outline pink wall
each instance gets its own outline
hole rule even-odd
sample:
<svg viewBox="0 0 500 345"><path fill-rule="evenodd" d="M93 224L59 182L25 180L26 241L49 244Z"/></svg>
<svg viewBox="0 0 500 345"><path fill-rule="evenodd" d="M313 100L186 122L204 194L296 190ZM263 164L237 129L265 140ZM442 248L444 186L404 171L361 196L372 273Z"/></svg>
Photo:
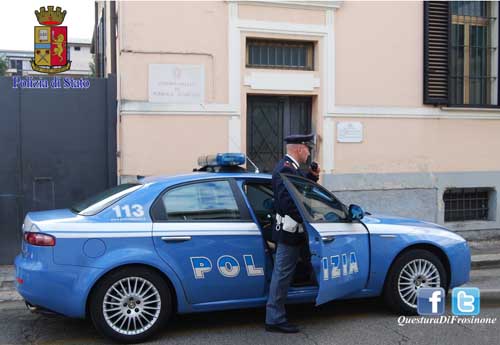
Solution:
<svg viewBox="0 0 500 345"><path fill-rule="evenodd" d="M428 107L422 104L423 6L422 2L357 2L345 1L334 13L335 55L335 106L359 106L360 112L373 106L383 107L420 108L423 115ZM121 100L148 101L148 65L154 63L203 64L205 68L205 103L229 104L229 79L228 2L120 2L121 50L118 63L120 79L119 94ZM364 141L358 144L334 143L334 173L435 172L500 170L500 160L491 158L491 151L500 146L500 122L493 120L470 120L394 118L337 118L333 117L334 121L361 121L364 126ZM322 157L324 138L335 138L336 133L325 133L323 129L325 95L322 88L326 85L323 72L327 62L323 60L324 41L320 36L307 36L241 31L240 78L238 88L241 97L240 138L241 149L245 153L246 137L246 94L299 94L313 96L313 125L321 138L318 149L320 163L330 157ZM201 115L141 114L122 116L119 132L120 152L120 175L144 175L186 172L192 169L199 155L228 150L229 116ZM247 36L317 40L314 76L321 79L319 88L304 92L253 90L243 81L254 70L245 67L245 40ZM325 24L326 16L322 10L295 9L239 4L240 19L247 20L319 25ZM273 71L273 73L302 73L306 72ZM382 107L378 115L386 115Z"/></svg>
<svg viewBox="0 0 500 345"><path fill-rule="evenodd" d="M196 167L197 159L200 155L227 151L228 120L224 117L216 116L139 116L127 115L122 117L121 128L121 157L122 163L119 175L151 175L187 173Z"/></svg>
<svg viewBox="0 0 500 345"><path fill-rule="evenodd" d="M228 19L227 3L221 2L141 2L127 1L120 4L121 8L120 18L122 22L121 63L122 82L120 86L123 99L138 100L147 100L147 77L148 65L152 63L192 63L205 65L206 87L205 94L209 103L228 103L228 39L227 35Z"/></svg>
<svg viewBox="0 0 500 345"><path fill-rule="evenodd" d="M423 40L423 2L357 2L345 1L335 14L336 94L336 101L337 105L380 106L393 106L416 107L422 106Z"/></svg>
<svg viewBox="0 0 500 345"><path fill-rule="evenodd" d="M240 4L239 7L238 14L241 19L257 20L262 21L269 21L284 22L302 24L310 24L325 25L325 16L324 11L316 9L317 10L305 9L298 9L279 7L247 5Z"/></svg>
<svg viewBox="0 0 500 345"><path fill-rule="evenodd" d="M362 143L343 143L335 142L335 173L383 173L406 172L442 172L465 171L500 171L500 160L495 157L495 148L500 148L500 122L493 120L455 120L409 119L350 119L346 118L338 121L358 121L363 123L364 129L364 139ZM336 128L334 133L329 134L336 136Z"/></svg>

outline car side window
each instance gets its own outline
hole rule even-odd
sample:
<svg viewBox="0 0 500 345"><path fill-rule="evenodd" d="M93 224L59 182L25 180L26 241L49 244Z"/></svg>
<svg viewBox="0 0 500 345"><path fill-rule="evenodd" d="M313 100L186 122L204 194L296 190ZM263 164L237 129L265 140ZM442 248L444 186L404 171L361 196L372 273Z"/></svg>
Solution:
<svg viewBox="0 0 500 345"><path fill-rule="evenodd" d="M265 183L259 182L250 181L245 183L244 188L245 193L250 204L261 226L264 226L271 223L271 218L273 213L274 207L274 203L272 187L270 182Z"/></svg>
<svg viewBox="0 0 500 345"><path fill-rule="evenodd" d="M304 179L291 176L287 176L290 181L296 189L299 195L300 201L311 217L313 221L317 221L338 222L347 220L347 211L344 205L329 192L320 186Z"/></svg>
<svg viewBox="0 0 500 345"><path fill-rule="evenodd" d="M162 202L167 220L174 221L236 220L240 219L240 212L229 181L208 181L184 185L167 191L162 197Z"/></svg>

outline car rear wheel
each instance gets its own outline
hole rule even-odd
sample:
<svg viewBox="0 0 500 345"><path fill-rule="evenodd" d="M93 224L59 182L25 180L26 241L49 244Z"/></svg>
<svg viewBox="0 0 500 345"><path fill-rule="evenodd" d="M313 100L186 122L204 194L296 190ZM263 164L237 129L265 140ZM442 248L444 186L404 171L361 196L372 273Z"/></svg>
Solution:
<svg viewBox="0 0 500 345"><path fill-rule="evenodd" d="M384 298L387 304L395 313L409 315L415 315L417 312L417 295L418 289L425 287L443 287L446 291L447 279L446 270L438 257L434 254L426 250L418 249L406 252L395 260L389 271L384 289Z"/></svg>
<svg viewBox="0 0 500 345"><path fill-rule="evenodd" d="M100 333L116 341L124 343L137 343L145 340L154 334L168 319L172 312L171 294L165 281L158 274L151 270L137 267L127 267L114 272L104 277L95 288L90 300L89 311L93 324Z"/></svg>

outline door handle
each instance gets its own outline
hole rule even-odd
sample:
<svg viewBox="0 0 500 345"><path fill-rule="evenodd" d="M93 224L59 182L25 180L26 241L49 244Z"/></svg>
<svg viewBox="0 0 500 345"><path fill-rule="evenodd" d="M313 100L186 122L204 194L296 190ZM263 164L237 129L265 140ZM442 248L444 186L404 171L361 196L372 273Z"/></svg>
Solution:
<svg viewBox="0 0 500 345"><path fill-rule="evenodd" d="M191 240L191 236L163 236L165 237L161 237L161 241L162 240L166 242L182 242Z"/></svg>
<svg viewBox="0 0 500 345"><path fill-rule="evenodd" d="M324 236L323 238L322 236L322 241L325 243L333 242L335 240L335 236Z"/></svg>

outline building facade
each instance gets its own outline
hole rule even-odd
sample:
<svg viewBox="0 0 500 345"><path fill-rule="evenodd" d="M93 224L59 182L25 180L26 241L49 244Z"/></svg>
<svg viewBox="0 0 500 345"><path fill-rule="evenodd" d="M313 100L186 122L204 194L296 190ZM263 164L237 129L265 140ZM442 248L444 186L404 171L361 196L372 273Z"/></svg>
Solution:
<svg viewBox="0 0 500 345"><path fill-rule="evenodd" d="M263 1L164 2L100 2L96 3L96 25L93 49L99 50L102 76L116 71L118 86L118 169L121 182L139 175L175 174L191 171L200 155L218 152L244 152L263 170L269 170L284 152L282 138L288 133L317 133L317 148L313 158L321 164L321 183L347 203L357 203L370 213L383 213L418 218L442 224L469 237L490 237L500 233L500 209L497 192L500 187L500 110L498 106L498 2L428 3L416 2Z"/></svg>
<svg viewBox="0 0 500 345"><path fill-rule="evenodd" d="M82 76L91 76L93 73L89 64L93 62L91 51L91 42L83 39L75 39L72 41L67 43L69 50L69 59L71 62L71 69L61 73L61 75ZM6 59L8 67L6 74L10 76L16 75L23 76L46 75L45 74L34 71L31 66L31 61L34 55L34 51L26 51L0 50L0 56L2 56Z"/></svg>

